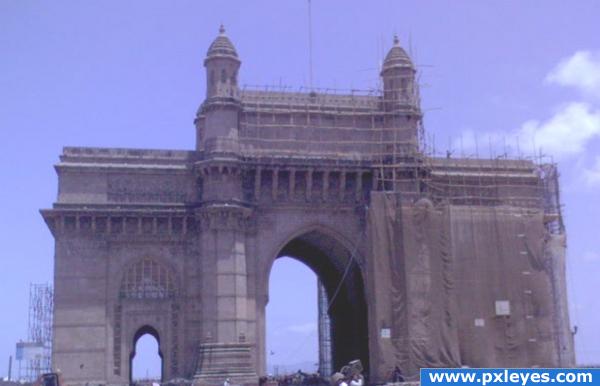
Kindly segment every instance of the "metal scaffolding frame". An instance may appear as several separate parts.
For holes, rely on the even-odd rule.
[[[50,372],[52,368],[51,355],[52,349],[54,292],[51,284],[46,283],[44,284],[30,284],[29,299],[28,326],[28,341],[17,343],[17,356],[20,361],[25,360],[25,374],[21,374],[22,368],[19,363],[19,378],[33,382],[43,373]]]

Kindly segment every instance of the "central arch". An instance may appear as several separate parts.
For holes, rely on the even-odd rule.
[[[357,248],[349,247],[331,232],[318,228],[314,228],[295,235],[280,247],[269,267],[269,272],[276,258],[289,257],[301,262],[311,269],[324,286],[329,304],[328,314],[331,322],[331,349],[333,369],[337,371],[353,359],[360,359],[365,369],[369,369],[368,328],[368,320],[364,281],[358,257],[356,252]],[[357,238],[356,243],[361,243]]]

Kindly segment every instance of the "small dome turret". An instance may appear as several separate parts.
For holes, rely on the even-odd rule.
[[[206,99],[199,110],[196,118],[197,150],[214,151],[234,151],[235,147],[230,141],[216,143],[217,139],[226,137],[230,138],[235,131],[236,134],[239,127],[239,114],[241,107],[238,83],[238,75],[241,63],[235,48],[225,33],[225,29],[222,24],[219,29],[219,34],[213,41],[208,50],[204,63],[206,74]],[[206,148],[206,143],[212,143],[210,149]]]
[[[226,36],[224,27],[222,24],[219,29],[219,34],[214,40],[207,51],[207,55],[204,61],[207,73],[207,97],[231,97],[236,98],[238,95],[238,80],[237,82],[238,73],[241,63],[235,48],[230,39]]]
[[[230,40],[225,33],[225,29],[222,24],[219,29],[219,34],[209,47],[205,61],[215,58],[227,58],[232,59],[239,62],[238,54],[234,46]]]
[[[381,75],[383,82],[383,87],[384,105],[386,110],[396,110],[408,107],[418,109],[418,87],[415,80],[416,69],[410,58],[406,52],[400,45],[398,37],[395,35],[393,41],[393,45],[386,56],[382,66]]]
[[[399,40],[397,35],[394,35],[393,46],[387,54],[383,63],[382,74],[391,69],[396,68],[405,68],[414,70],[414,66],[410,58],[404,49],[400,45]]]

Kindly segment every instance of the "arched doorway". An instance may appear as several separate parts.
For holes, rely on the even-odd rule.
[[[160,337],[156,329],[147,325],[138,329],[133,338],[132,351],[130,355],[130,374],[129,376],[130,384],[134,384],[137,380],[157,380],[162,381],[163,375],[164,362],[160,342]],[[141,347],[144,351],[142,352],[138,351]],[[156,367],[158,363],[158,369]]]
[[[361,269],[355,250],[351,250],[333,236],[320,230],[312,230],[295,237],[286,243],[278,252],[275,258],[290,257],[303,263],[313,271],[324,287],[328,303],[327,311],[331,326],[331,354],[333,370],[337,371],[349,362],[356,359],[360,359],[365,369],[369,368],[367,309],[364,285]]]
[[[151,343],[150,353],[155,363],[157,355],[159,359],[158,371],[151,371],[152,380],[163,379],[170,379],[179,376],[180,342],[181,331],[179,297],[179,281],[178,276],[172,266],[164,260],[146,256],[132,261],[125,267],[118,293],[118,302],[115,307],[114,316],[115,322],[113,340],[115,369],[114,374],[119,376],[122,383],[135,380],[136,376],[133,359],[136,354],[136,346],[141,337],[143,342]],[[158,366],[152,365],[153,370]]]
[[[269,300],[266,310],[266,324],[267,372],[274,375],[290,374],[299,370],[310,373],[314,372],[320,364],[319,357],[319,339],[317,293],[318,283],[315,273],[308,267],[295,259],[285,257],[276,259],[271,270],[269,280]]]

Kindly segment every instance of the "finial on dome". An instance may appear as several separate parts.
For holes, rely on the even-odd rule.
[[[222,23],[220,24],[219,33],[221,35],[225,35],[225,28],[223,24]]]
[[[398,35],[396,34],[394,34],[393,41],[394,46],[398,46],[400,45]]]

